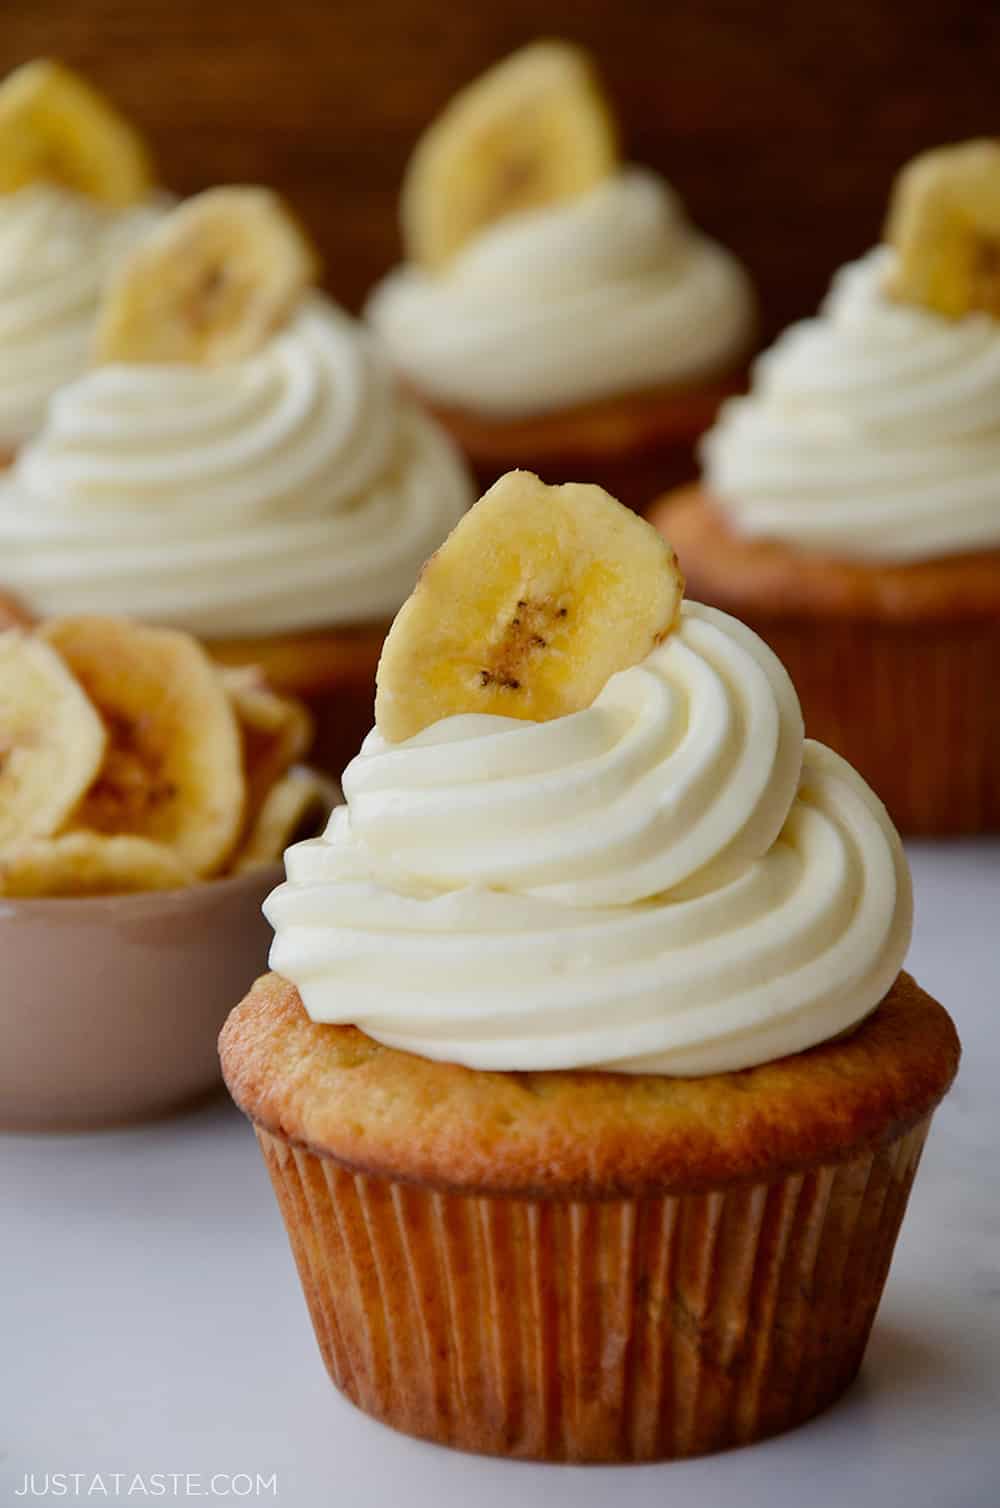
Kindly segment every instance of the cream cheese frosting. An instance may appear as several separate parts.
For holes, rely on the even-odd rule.
[[[738,531],[846,559],[901,563],[1000,547],[1000,322],[980,312],[955,321],[892,299],[884,290],[894,252],[882,246],[839,271],[818,317],[794,325],[756,362],[750,396],[728,401],[702,445],[706,484]]]
[[[181,627],[208,638],[251,636],[381,620],[392,615],[408,594],[422,561],[437,547],[472,501],[471,483],[458,456],[439,428],[398,397],[384,360],[362,327],[317,293],[262,350],[243,362],[212,368],[112,365],[96,368],[54,397],[44,428],[0,484],[0,552],[3,582],[38,613],[115,611]]]
[[[427,1057],[497,1070],[597,1069],[691,1075],[740,1069],[806,1048],[853,1027],[881,1001],[897,974],[909,945],[912,906],[909,875],[900,842],[884,809],[858,775],[832,751],[804,739],[799,703],[785,669],[757,635],[720,611],[689,602],[678,627],[643,663],[614,676],[587,710],[542,724],[477,715],[453,716],[394,746],[373,731],[343,777],[346,806],[335,809],[324,837],[294,846],[286,854],[287,878],[264,906],[275,933],[270,965],[297,985],[308,1014],[318,1022],[354,1023],[380,1042]]]
[[[41,427],[49,398],[57,389],[80,375],[89,365],[93,329],[103,284],[118,258],[145,233],[170,201],[164,196],[127,209],[112,209],[54,184],[36,183],[0,197],[0,448],[14,449]]]
[[[589,193],[566,203],[510,216],[483,231],[439,274],[407,264],[393,271],[373,293],[366,312],[404,376],[430,399],[501,418],[547,411],[656,386],[692,382],[724,372],[744,354],[752,338],[756,307],[748,276],[729,252],[691,227],[675,194],[656,174],[627,167]]]

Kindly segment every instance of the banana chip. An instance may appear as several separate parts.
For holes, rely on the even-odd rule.
[[[892,296],[954,319],[979,310],[1000,319],[1000,140],[983,139],[925,152],[910,162],[900,174],[893,189],[885,238],[896,250],[896,266],[887,290]]]
[[[103,724],[76,679],[53,648],[17,628],[0,633],[0,851],[14,843],[54,833],[70,816],[97,775],[104,757],[107,740]]]
[[[82,830],[51,838],[40,838],[0,854],[0,895],[20,898],[88,896],[180,888],[193,883],[195,877],[185,868],[172,850],[148,839],[130,836],[110,836]]]
[[[242,872],[276,862],[281,858],[286,848],[299,837],[313,836],[321,830],[333,807],[339,801],[339,793],[334,784],[309,768],[300,766],[292,769],[270,788],[246,841],[233,866],[234,872]]]
[[[218,364],[241,359],[255,352],[289,316],[298,300],[318,275],[319,261],[314,248],[278,196],[262,188],[230,187],[209,190],[184,202],[162,219],[121,264],[107,290],[96,333],[96,356],[100,362]]]
[[[386,639],[377,673],[376,724],[390,742],[406,739],[442,717],[475,712],[543,721],[587,708],[612,674],[641,661],[676,624],[684,583],[672,550],[652,527],[595,485],[546,486],[533,473],[518,471],[503,476],[467,514],[425,566],[412,595],[399,612]]]
[[[273,691],[256,668],[248,666],[223,670],[222,677],[237,717],[243,742],[243,762],[247,785],[246,822],[252,821],[271,787],[309,748],[313,735],[313,721],[303,703],[281,696]]]
[[[21,626],[0,632],[0,896],[20,898],[86,896],[181,888],[215,876],[242,872],[275,862],[294,838],[317,833],[340,795],[334,784],[297,762],[312,738],[312,721],[304,705],[274,693],[256,668],[224,670],[187,634],[143,626],[127,619],[81,616],[49,620],[30,632]]]
[[[441,268],[481,229],[511,214],[554,204],[582,195],[609,176],[618,164],[618,135],[615,121],[588,54],[569,43],[551,41],[530,44],[496,65],[457,94],[419,140],[408,166],[402,193],[402,222],[408,257],[430,269]]]
[[[40,60],[19,67],[0,86],[0,192],[11,192],[36,181],[50,181],[113,206],[124,207],[145,197],[154,181],[149,156],[143,140],[102,95],[71,70],[54,61]]]
[[[219,871],[234,848],[243,822],[245,791],[239,726],[218,670],[198,643],[183,633],[146,627],[122,618],[79,617],[50,620],[39,631],[64,659],[94,704],[107,730],[108,744],[98,775],[73,815],[72,827],[102,834],[141,837],[172,850],[182,868],[201,878]]]

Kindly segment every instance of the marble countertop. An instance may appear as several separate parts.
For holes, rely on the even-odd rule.
[[[44,1489],[46,1473],[79,1473],[80,1492],[61,1501],[184,1501],[223,1494],[298,1508],[418,1508],[472,1502],[476,1508],[609,1508],[718,1508],[997,1508],[1000,1493],[1000,842],[910,846],[917,896],[917,937],[908,965],[923,985],[948,1004],[965,1042],[963,1073],[935,1122],[862,1376],[838,1406],[797,1432],[749,1449],[691,1462],[617,1469],[537,1467],[464,1457],[398,1436],[366,1419],[335,1393],[323,1370],[270,1188],[248,1127],[222,1096],[192,1112],[142,1128],[80,1136],[0,1136],[0,1502],[58,1500],[24,1495],[26,1472]],[[145,1483],[124,1498],[133,1472]]]

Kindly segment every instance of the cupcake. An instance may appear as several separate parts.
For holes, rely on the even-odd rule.
[[[289,849],[286,882],[268,899],[273,967],[229,1018],[220,1040],[224,1075],[237,1104],[252,1119],[285,1220],[321,1349],[335,1384],[363,1409],[402,1430],[463,1449],[546,1460],[622,1462],[690,1455],[746,1443],[800,1423],[837,1398],[859,1369],[931,1115],[956,1071],[959,1044],[947,1013],[900,970],[911,933],[911,890],[903,849],[882,805],[844,759],[807,739],[790,677],[760,638],[720,610],[682,601],[675,558],[650,527],[593,486],[548,487],[520,472],[494,486],[439,551],[394,623],[380,666],[375,728],[343,777],[347,806],[336,809],[324,837]]]
[[[937,834],[1000,830],[1000,710],[988,691],[1000,651],[1000,287],[989,270],[996,252],[989,207],[1000,200],[1000,143],[976,142],[928,153],[905,168],[894,190],[885,243],[838,273],[819,316],[790,328],[756,364],[750,395],[727,403],[702,445],[703,483],[665,496],[650,515],[676,546],[693,592],[744,619],[770,643],[792,672],[811,729],[848,758],[879,791],[903,832]]]
[[[60,387],[81,375],[90,363],[92,335],[103,283],[126,252],[163,213],[164,197],[156,195],[149,155],[137,134],[91,86],[58,63],[40,61],[20,67],[0,85],[0,465],[9,465],[19,447],[42,427],[49,398]]]
[[[259,906],[280,875],[279,857],[290,836],[321,831],[334,799],[328,783],[300,764],[311,740],[308,714],[245,673],[225,672],[187,635],[108,617],[76,617],[0,632],[0,943],[5,965],[0,1021],[5,1048],[0,1065],[0,1126],[37,1129],[102,1124],[158,1113],[214,1086],[219,1076],[215,1041],[236,990],[245,989],[264,964],[268,941]]]
[[[317,265],[312,249],[275,197],[260,189],[218,189],[195,197],[172,211],[134,251],[107,290],[96,332],[97,365],[53,398],[43,427],[0,485],[0,583],[37,614],[115,611],[195,633],[227,664],[260,666],[278,690],[303,696],[317,721],[317,758],[336,774],[368,724],[376,663],[385,627],[408,592],[421,562],[449,531],[473,497],[464,467],[443,431],[396,392],[385,363],[366,332],[313,286]]]
[[[372,293],[366,311],[403,378],[441,420],[471,460],[484,486],[515,464],[600,480],[636,507],[649,501],[652,478],[669,469],[683,480],[693,475],[692,443],[711,421],[722,397],[736,387],[754,335],[755,301],[747,275],[733,256],[690,224],[674,191],[655,173],[620,161],[616,123],[587,55],[565,43],[543,42],[522,49],[461,91],[418,141],[401,195],[405,260]]]

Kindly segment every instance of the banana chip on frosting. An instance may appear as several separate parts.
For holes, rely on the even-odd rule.
[[[460,91],[423,135],[414,150],[403,187],[402,210],[404,234],[411,259],[429,268],[441,267],[483,228],[509,215],[565,201],[588,191],[612,173],[618,164],[618,135],[615,120],[589,56],[580,48],[566,42],[544,41],[521,48]]]
[[[399,612],[386,639],[377,675],[376,723],[387,739],[397,743],[448,715],[473,712],[544,721],[588,707],[611,675],[641,661],[677,622],[684,583],[673,552],[659,534],[598,486],[583,484],[548,486],[531,472],[517,471],[504,475],[469,512],[426,565],[411,596]]]
[[[97,328],[96,353],[100,362],[147,363],[184,363],[211,366],[244,358],[258,349],[289,316],[300,297],[319,274],[319,259],[310,241],[276,194],[257,187],[224,187],[206,191],[182,203],[162,220],[124,261],[106,293]]]

